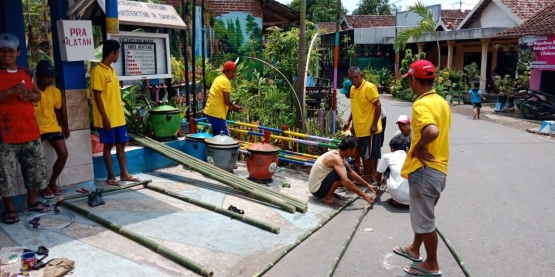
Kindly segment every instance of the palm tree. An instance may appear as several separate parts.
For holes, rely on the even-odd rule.
[[[303,120],[305,100],[304,97],[304,93],[306,73],[305,71],[306,65],[306,55],[307,57],[306,48],[306,0],[301,0],[300,11],[300,31],[299,40],[298,63],[297,74],[296,89],[296,93],[298,100],[296,106],[296,115],[295,124],[296,128],[304,129],[304,120]]]
[[[414,38],[416,40],[420,39],[423,33],[429,33],[433,34],[436,39],[437,46],[438,50],[438,59],[437,68],[440,68],[441,55],[440,54],[440,47],[437,33],[436,28],[436,23],[434,19],[434,14],[419,0],[416,3],[409,6],[408,10],[419,16],[421,19],[417,26],[399,31],[395,39],[395,44],[394,46],[396,51],[404,50],[407,42],[410,38]]]

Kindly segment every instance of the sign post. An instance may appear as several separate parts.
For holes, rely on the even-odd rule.
[[[66,62],[90,60],[95,58],[95,53],[93,35],[92,25],[91,21],[85,20],[57,20],[58,31],[58,37],[61,47],[60,52],[62,61],[68,61]]]

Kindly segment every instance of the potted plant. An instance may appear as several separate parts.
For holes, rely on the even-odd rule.
[[[498,88],[499,92],[496,105],[495,111],[503,111],[506,104],[508,101],[510,106],[514,104],[514,96],[515,82],[509,75],[505,75],[502,79],[502,77],[498,75],[494,77],[494,85]]]
[[[393,77],[392,73],[389,69],[385,68],[382,68],[378,73],[379,81],[378,90],[380,94],[384,93],[385,90],[386,92],[393,82]]]
[[[379,44],[378,46],[376,56],[380,57],[382,53],[381,53]]]

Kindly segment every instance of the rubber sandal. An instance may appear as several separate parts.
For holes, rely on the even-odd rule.
[[[41,192],[41,196],[45,199],[51,199],[55,197],[54,193],[53,192],[50,188],[46,187],[48,188],[43,189]]]
[[[49,189],[52,191],[53,196],[58,196],[63,194],[63,189],[62,191],[61,187],[56,185],[52,188]]]
[[[404,208],[409,207],[409,205],[405,205],[397,202],[392,199],[394,198],[389,198],[389,199],[385,201],[390,205],[397,208]]]
[[[346,197],[342,195],[335,193],[334,192],[333,197],[340,200],[346,200]]]
[[[414,262],[422,262],[422,258],[420,256],[417,260],[417,258],[413,258],[406,250],[406,249],[402,247],[397,247],[402,250],[400,251],[399,251],[395,248],[397,248],[396,246],[393,250],[394,253],[398,255],[408,259]]]
[[[115,179],[107,179],[105,182],[108,184],[106,185],[115,186],[119,186],[119,184],[117,180]]]
[[[333,198],[333,201],[328,203],[323,200],[322,201],[321,203],[329,206],[335,206],[333,207],[341,206],[343,205],[345,201],[335,198]]]
[[[419,272],[417,273],[413,273],[409,270],[407,270],[405,266],[404,271],[404,272],[410,275],[417,276],[429,276],[440,277],[442,276],[442,272],[441,271],[434,273],[428,271],[416,266],[416,263],[414,263],[410,265],[410,268],[415,270]]]
[[[120,181],[131,182],[140,182],[141,180],[137,177],[131,176],[131,178],[126,178],[124,179],[120,177]]]
[[[51,207],[47,204],[43,202],[38,201],[34,204],[30,206],[25,210],[31,211],[35,211],[39,213],[43,213],[48,212],[51,210]],[[39,207],[39,205],[41,206],[43,207]]]
[[[20,222],[20,220],[15,210],[11,210],[13,211],[6,211],[1,214],[2,220],[3,223],[9,225],[15,224]],[[15,216],[8,216],[11,214],[15,214]]]

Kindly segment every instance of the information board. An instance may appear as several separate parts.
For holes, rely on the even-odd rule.
[[[107,34],[108,39],[113,39],[119,41],[121,45],[120,53],[120,57],[117,62],[112,65],[118,75],[119,80],[125,81],[129,80],[152,79],[161,79],[172,78],[170,59],[169,40],[168,34],[151,33],[125,32],[121,32],[117,34]]]
[[[156,64],[156,44],[152,43],[123,43],[122,46],[124,61],[123,65],[124,75],[128,76],[139,75],[153,75],[157,73]]]

